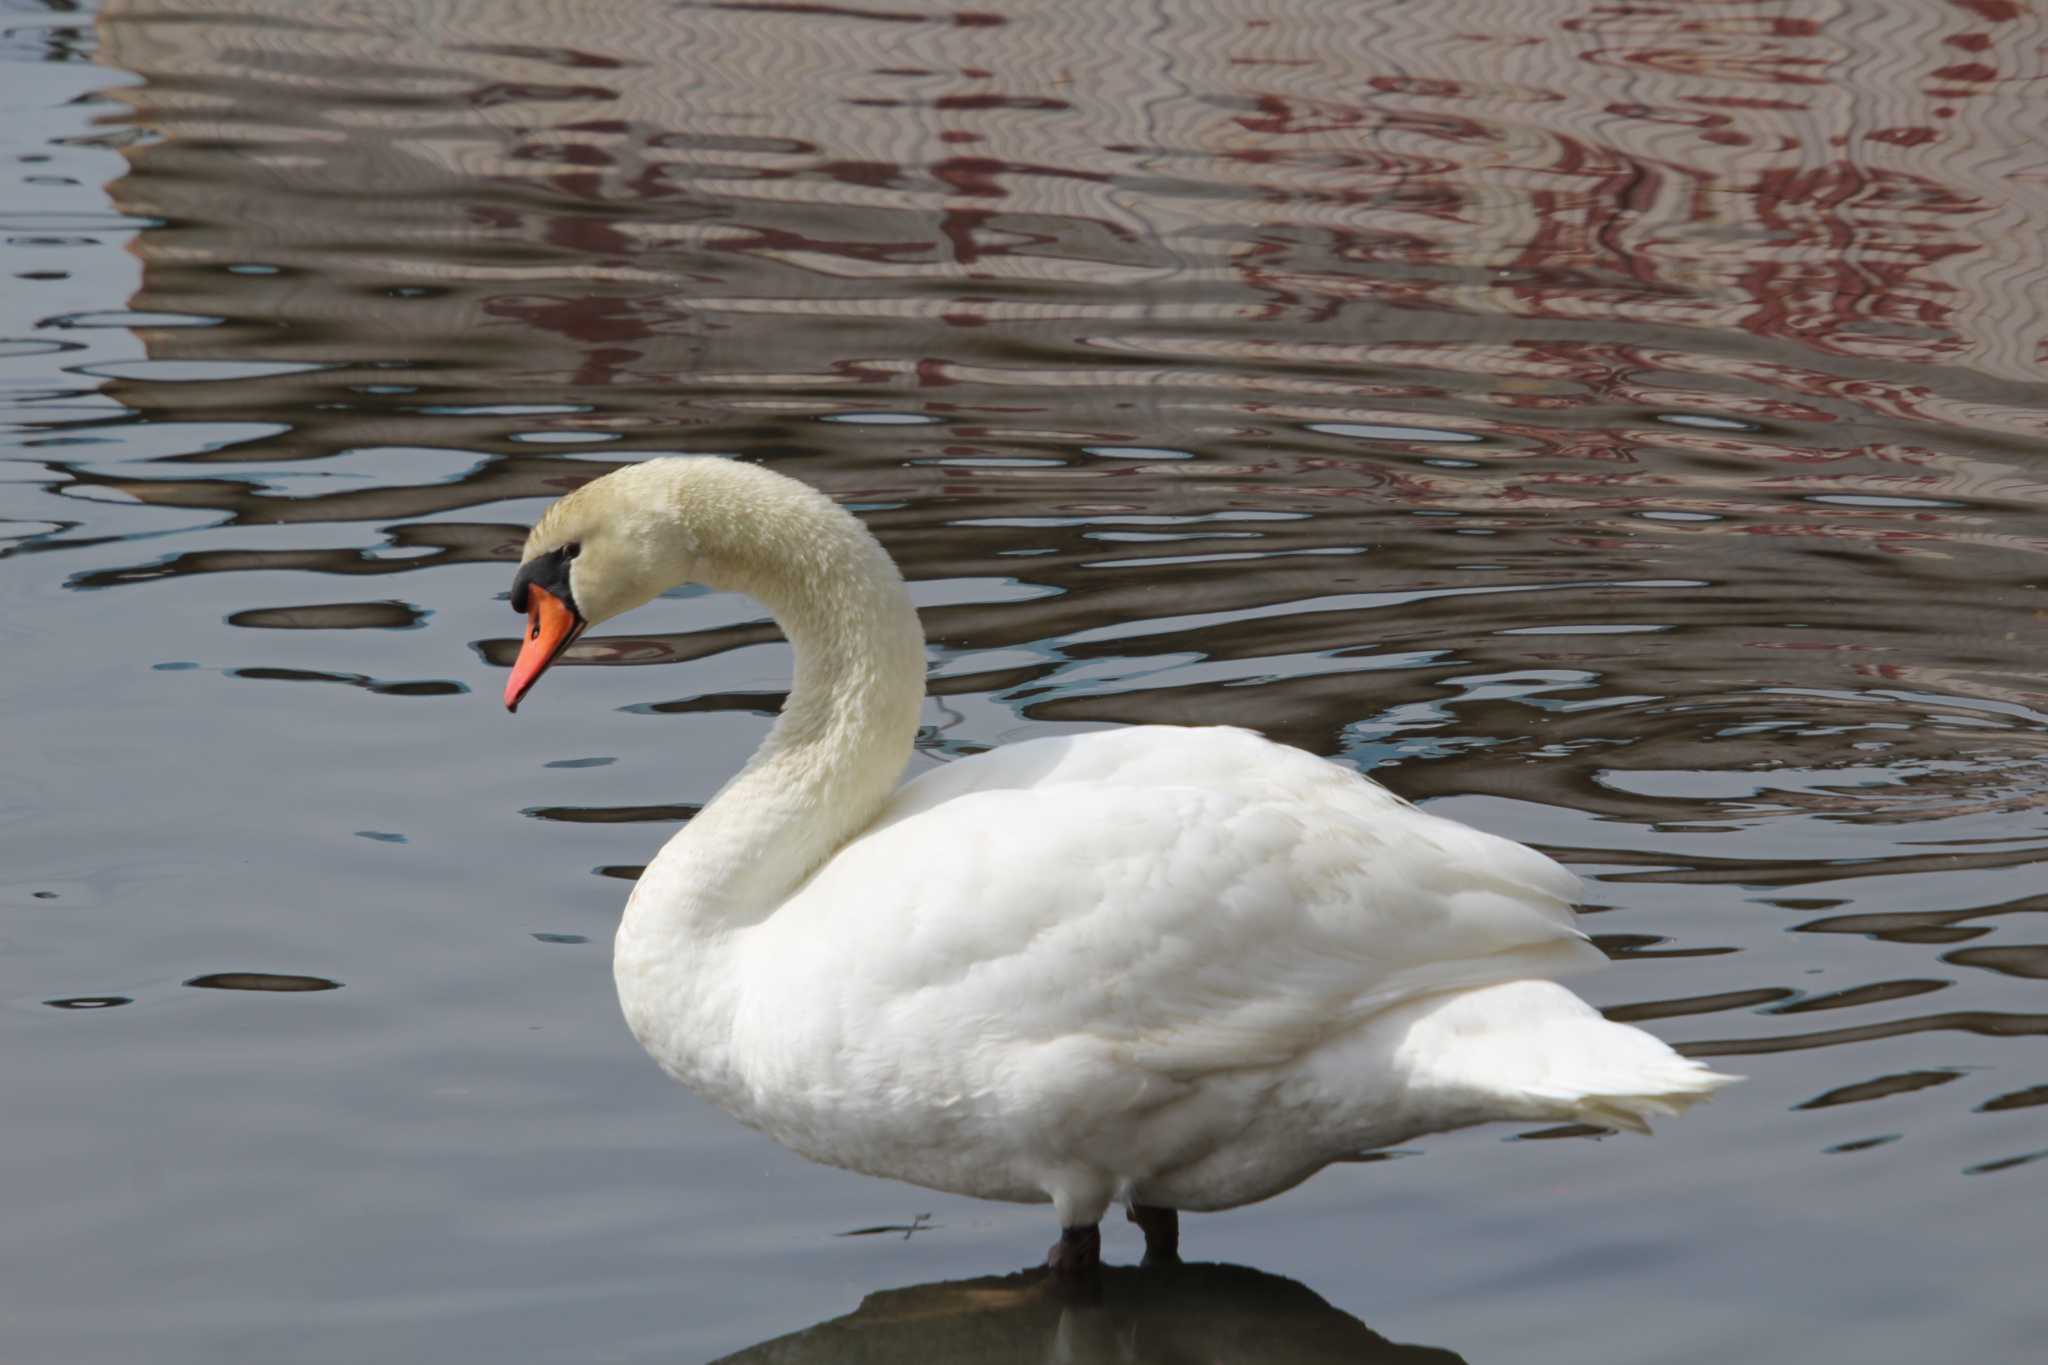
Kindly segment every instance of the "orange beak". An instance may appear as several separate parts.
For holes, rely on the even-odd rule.
[[[566,605],[543,587],[528,584],[528,630],[505,690],[504,699],[507,710],[512,712],[542,674],[584,630],[586,624]]]

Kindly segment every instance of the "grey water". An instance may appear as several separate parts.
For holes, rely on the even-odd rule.
[[[2041,15],[2018,3],[1218,0],[610,4],[541,0],[12,0],[0,9],[0,735],[0,1357],[64,1362],[926,1360],[2021,1361],[2039,1353],[2048,1113],[2048,681],[2043,678],[2048,332]],[[1029,736],[1140,722],[1238,723],[1353,765],[1435,810],[1543,847],[1590,879],[1589,927],[1616,962],[1578,987],[1599,1006],[1749,1080],[1647,1139],[1506,1124],[1335,1167],[1273,1202],[1185,1222],[1186,1278],[1113,1272],[1098,1304],[1051,1301],[1023,1271],[1052,1237],[1046,1210],[981,1204],[805,1164],[662,1079],[615,1017],[608,938],[635,871],[751,750],[788,685],[788,652],[749,603],[684,591],[581,643],[514,719],[497,702],[520,624],[503,599],[525,527],[550,498],[617,463],[664,451],[732,453],[808,479],[860,511],[912,579],[933,649],[921,766]],[[1111,1222],[1107,1258],[1135,1262],[1136,1232]]]

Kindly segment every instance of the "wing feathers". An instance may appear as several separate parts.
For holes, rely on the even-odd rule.
[[[1148,1071],[1169,1076],[1280,1064],[1371,1013],[1430,992],[1579,970],[1605,960],[1572,924],[1577,878],[1523,846],[1425,814],[1346,769],[1244,732],[1144,727],[1008,747],[937,770],[906,786],[878,824],[837,856],[761,928],[830,945],[815,961],[860,963],[819,981],[819,990],[865,991],[864,1017],[895,1020],[907,1044],[968,1019],[1012,1043],[1089,1037]]]

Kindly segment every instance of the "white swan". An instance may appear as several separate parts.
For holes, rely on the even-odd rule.
[[[783,713],[751,761],[652,861],[631,894],[615,944],[615,981],[630,1030],[669,1074],[809,1159],[947,1191],[1054,1206],[1063,1232],[1048,1261],[1065,1273],[1095,1264],[1104,1210],[1121,1201],[1146,1230],[1149,1258],[1174,1254],[1177,1210],[1219,1210],[1279,1194],[1341,1156],[1496,1118],[1580,1122],[1647,1131],[1646,1116],[1675,1112],[1729,1081],[1638,1029],[1612,1023],[1548,978],[1605,961],[1574,924],[1577,877],[1528,847],[1424,813],[1351,770],[1236,728],[1141,727],[1021,743],[951,763],[898,787],[920,717],[925,667],[921,628],[896,567],[858,520],[812,488],[757,467],[713,458],[662,458],[619,469],[558,500],[532,529],[511,597],[531,625],[504,695],[510,709],[581,632],[686,581],[750,594],[770,609],[795,648],[795,679]]]

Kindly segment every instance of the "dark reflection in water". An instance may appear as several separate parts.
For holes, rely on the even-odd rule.
[[[336,990],[341,988],[342,983],[314,976],[238,971],[212,973],[188,979],[184,984],[191,987],[222,990],[272,992],[304,992]]]
[[[1099,1296],[1080,1301],[1047,1282],[1042,1272],[922,1285],[870,1294],[853,1313],[721,1358],[719,1365],[807,1365],[811,1362],[920,1362],[995,1365],[1056,1360],[1082,1365],[1166,1365],[1170,1362],[1211,1361],[1248,1365],[1458,1365],[1464,1358],[1446,1350],[1393,1343],[1295,1281],[1234,1264],[1188,1264],[1166,1269],[1107,1268]]]
[[[521,812],[536,819],[577,823],[621,823],[644,822],[677,823],[688,820],[696,813],[697,807],[685,805],[656,805],[651,806],[601,807],[537,807]]]
[[[423,613],[407,604],[395,601],[382,601],[271,608],[258,608],[235,612],[227,618],[229,624],[251,628],[290,630],[366,629],[411,629],[423,625]]]
[[[1040,733],[1145,721],[1245,724],[1368,770],[1447,814],[1545,846],[1590,877],[1590,928],[1617,965],[1586,989],[1608,1009],[1753,1078],[1650,1144],[1596,1141],[1577,1128],[1432,1140],[1420,1160],[1362,1164],[1190,1233],[1479,1358],[1718,1360],[1779,1355],[2024,1357],[2048,1325],[2029,1317],[2048,1019],[2048,687],[2039,664],[2047,503],[2040,7],[2021,3],[1174,0],[905,5],[111,0],[89,14],[23,0],[0,29],[0,59],[25,112],[0,221],[0,552],[9,576],[0,957],[24,1043],[0,1049],[0,1091],[39,1094],[5,1152],[25,1339],[53,1359],[299,1357],[325,1323],[351,1358],[705,1358],[897,1284],[1013,1265],[1022,1223],[956,1206],[913,1242],[829,1235],[888,1217],[886,1189],[781,1159],[653,1078],[610,1012],[601,954],[625,886],[741,760],[788,686],[788,652],[752,607],[687,592],[571,650],[557,688],[515,726],[494,707],[518,624],[499,598],[537,508],[603,470],[658,450],[732,452],[801,475],[857,509],[906,568],[934,648],[925,764]],[[222,962],[318,962],[351,987],[313,1004],[158,989]]]
[[[230,670],[235,677],[267,681],[332,682],[360,688],[379,695],[414,697],[454,695],[469,691],[466,686],[458,682],[442,680],[387,681],[370,678],[363,675],[274,667],[247,667]]]
[[[292,993],[336,990],[341,988],[341,982],[313,976],[259,972],[231,971],[205,974],[188,979],[183,984],[189,987],[217,990]],[[43,1004],[66,1010],[95,1010],[133,1004],[136,997],[124,995],[93,995],[48,999]]]

